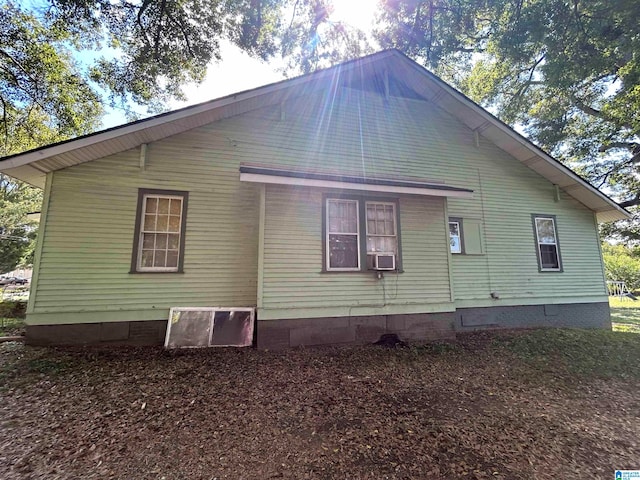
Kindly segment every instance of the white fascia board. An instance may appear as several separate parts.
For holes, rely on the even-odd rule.
[[[530,151],[537,157],[547,163],[563,175],[566,175],[591,193],[597,196],[611,206],[612,210],[616,210],[618,219],[622,219],[631,218],[631,214],[607,197],[601,192],[570,169],[561,164],[556,160],[523,136],[519,134],[471,100],[423,67],[412,61],[407,57],[397,52],[398,56],[403,59],[414,68],[424,74],[426,72],[429,79],[435,80],[436,85],[440,87],[449,97],[460,103],[480,116],[511,139]]]
[[[125,125],[68,141],[61,144],[17,155],[11,159],[0,160],[0,169],[14,168],[82,148],[146,130],[210,111],[252,98],[271,94],[306,83],[320,80],[326,77],[336,77],[336,69],[345,68],[350,69],[383,59],[392,55],[394,51],[385,51],[362,59],[354,60],[352,64],[345,67],[339,65],[291,79],[287,79],[271,84],[240,92],[168,113],[142,120],[133,124]],[[143,140],[138,143],[145,143]]]
[[[389,193],[419,195],[424,196],[453,197],[456,198],[473,198],[473,192],[441,189],[383,185],[344,182],[336,181],[311,179],[249,173],[240,173],[240,181],[244,182],[270,184],[300,186],[319,188],[329,188]]]

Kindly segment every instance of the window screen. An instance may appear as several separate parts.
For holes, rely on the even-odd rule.
[[[165,342],[165,348],[189,348],[221,346],[251,346],[253,342],[254,320],[254,308],[200,308],[176,307],[171,309],[169,317]]]

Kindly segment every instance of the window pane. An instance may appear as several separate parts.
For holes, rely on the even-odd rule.
[[[382,252],[387,253],[397,253],[397,241],[396,237],[389,237],[371,236],[367,236],[367,252],[370,253]]]
[[[554,223],[552,219],[540,218],[536,218],[536,225],[539,243],[548,244],[555,244],[556,242],[554,226]]]
[[[169,218],[169,224],[168,231],[173,232],[179,232],[180,228],[180,217],[178,216],[171,215]]]
[[[177,267],[178,265],[178,251],[176,250],[169,250],[168,252],[167,250],[166,265],[168,267]]]
[[[172,215],[176,215],[180,216],[181,214],[182,204],[182,200],[173,198],[175,199],[171,199],[170,204],[170,212],[168,212]]]
[[[156,237],[156,243],[155,248],[163,250],[167,249],[167,235],[165,234],[157,234]]]
[[[357,235],[329,235],[329,268],[358,268],[359,251],[358,246],[358,239]]]
[[[158,200],[158,213],[163,214],[168,214],[169,212],[169,205],[170,199],[166,198],[161,198],[159,199]]]
[[[169,235],[168,236],[168,243],[167,248],[172,249],[176,249],[176,251],[179,247],[179,243],[180,235],[176,234],[171,234]]]
[[[375,220],[376,216],[375,213],[375,209],[374,205],[368,203],[367,206],[366,210],[367,212],[367,220]]]
[[[144,235],[143,233],[143,249],[153,249],[154,247],[154,239],[155,235],[153,234],[149,234],[145,233]]]
[[[328,200],[328,208],[329,212],[328,225],[329,233],[349,233],[356,234],[358,233],[357,210],[357,201]]]
[[[147,214],[144,219],[144,223],[143,230],[146,231],[155,231],[156,218],[155,214],[147,215],[149,214]]]
[[[458,222],[449,222],[449,227],[450,235],[453,236],[459,236],[459,226]]]
[[[559,268],[559,262],[557,253],[557,249],[556,245],[542,244],[540,246],[540,251],[542,268],[546,268],[555,269]]]
[[[142,255],[141,266],[144,267],[149,267],[153,266],[153,250],[144,250],[142,251]]]
[[[158,215],[157,219],[156,230],[160,232],[164,232],[168,231],[168,215]]]
[[[455,236],[451,235],[450,238],[451,253],[461,253],[461,245],[460,238],[459,236]]]
[[[166,251],[162,250],[155,250],[154,260],[153,265],[155,267],[165,267],[166,263]]]
[[[148,213],[155,213],[157,210],[157,198],[151,197],[147,197],[146,200],[145,212]]]

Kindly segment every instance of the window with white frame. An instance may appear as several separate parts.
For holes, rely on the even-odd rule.
[[[450,251],[454,254],[459,254],[463,253],[462,226],[462,220],[458,219],[450,218],[448,223],[449,227]]]
[[[379,266],[383,260],[390,270],[401,271],[397,202],[348,196],[340,198],[326,198],[325,235],[325,271],[362,271],[383,268]]]
[[[397,255],[397,243],[395,203],[385,202],[372,202],[368,201],[366,204],[366,224],[367,246],[367,255],[385,254],[390,255]]]
[[[141,189],[139,195],[137,222],[137,235],[132,263],[132,272],[175,272],[182,271],[182,265],[184,249],[184,228],[186,216],[187,192],[147,190]]]
[[[326,209],[327,213],[326,226],[327,236],[326,240],[327,252],[327,270],[334,271],[355,271],[360,270],[360,254],[359,204],[358,200],[342,199],[327,199]]]
[[[557,232],[555,218],[555,216],[533,215],[534,228],[537,246],[537,253],[539,268],[542,271],[561,271],[562,269]]]

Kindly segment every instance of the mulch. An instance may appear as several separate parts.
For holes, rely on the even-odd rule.
[[[490,479],[613,478],[614,469],[640,469],[640,381],[633,379],[574,378],[562,373],[537,369],[506,351],[492,348],[489,334],[463,336],[457,344],[435,348],[384,348],[379,346],[315,348],[273,352],[239,349],[186,350],[167,352],[156,348],[40,349],[9,343],[0,345],[0,479],[384,479]]]

